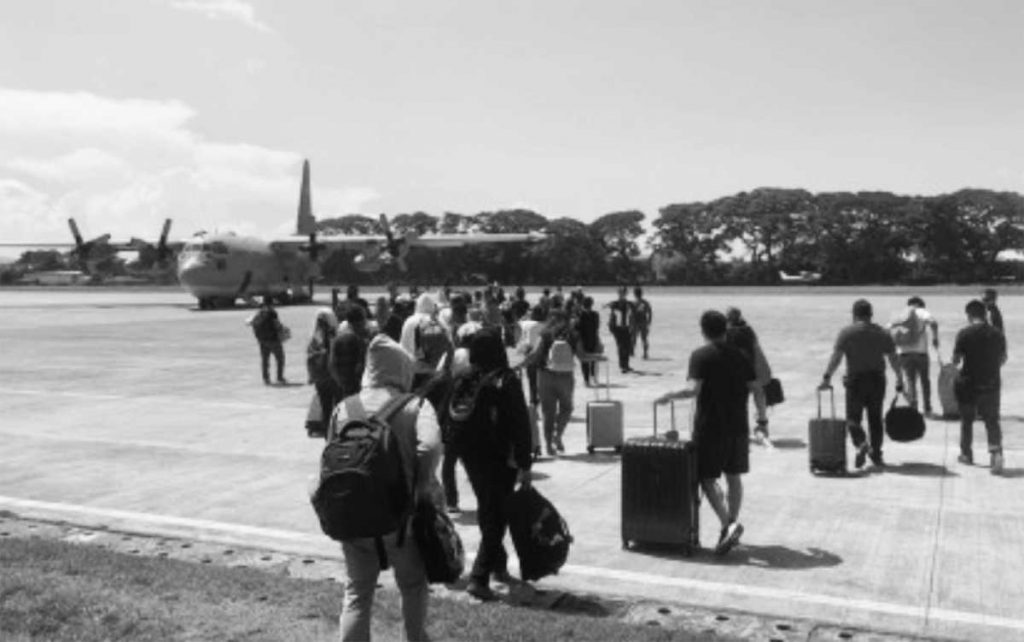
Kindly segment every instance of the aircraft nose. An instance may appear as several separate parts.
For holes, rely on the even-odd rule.
[[[184,285],[191,285],[196,283],[203,273],[207,271],[205,264],[197,258],[193,257],[186,260],[179,266],[178,275],[180,283]]]

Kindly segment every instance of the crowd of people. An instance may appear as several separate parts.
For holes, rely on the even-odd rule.
[[[457,514],[460,509],[454,469],[461,460],[477,501],[477,522],[482,536],[466,591],[480,600],[494,599],[491,581],[511,582],[503,540],[509,522],[505,505],[517,486],[529,486],[532,462],[544,452],[553,457],[565,451],[563,436],[571,417],[577,364],[586,386],[597,385],[595,367],[603,357],[601,311],[607,310],[607,329],[615,342],[618,367],[628,374],[638,346],[647,359],[653,310],[640,288],[619,288],[617,298],[599,309],[583,289],[545,288],[534,304],[520,287],[509,297],[496,284],[475,292],[399,292],[393,287],[371,307],[354,285],[332,308],[318,311],[307,349],[308,382],[315,386],[323,415],[336,423],[350,413],[353,398],[369,413],[399,392],[414,390],[427,401],[409,410],[403,434],[415,462],[416,493]],[[742,475],[749,472],[750,425],[748,403],[754,401],[753,441],[770,445],[765,387],[773,375],[756,333],[737,308],[705,311],[699,320],[705,343],[690,355],[687,388],[660,396],[655,403],[696,397],[693,431],[698,480],[722,526],[716,552],[723,555],[738,543],[744,529],[739,519],[743,496]],[[882,405],[886,395],[886,365],[893,372],[896,392],[905,394],[908,404],[933,416],[929,349],[939,350],[938,322],[916,295],[886,328],[874,322],[872,303],[861,298],[852,304],[852,322],[838,332],[819,387],[831,388],[833,375],[845,360],[846,429],[854,446],[854,466],[884,469]],[[998,475],[1004,467],[999,419],[1000,369],[1006,359],[1006,343],[995,291],[986,290],[981,300],[971,300],[965,307],[967,323],[956,335],[952,360],[959,368],[954,391],[961,422],[960,463],[973,464],[972,425],[979,416],[986,427],[991,470]],[[371,555],[371,543],[357,542],[342,547],[350,574],[342,620],[343,639],[359,639],[368,626],[369,607],[380,566]],[[394,551],[393,559],[409,639],[422,638],[427,584],[407,551]],[[282,325],[267,303],[250,322],[260,347],[262,376],[269,383],[269,356],[278,357],[278,381],[283,381]],[[468,389],[475,394],[469,402],[459,397]],[[523,358],[513,366],[508,352]],[[459,428],[469,422],[476,430]]]

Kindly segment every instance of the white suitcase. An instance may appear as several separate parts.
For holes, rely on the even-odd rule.
[[[593,454],[597,448],[610,448],[620,453],[624,440],[624,412],[622,402],[610,399],[610,367],[606,359],[594,359],[599,372],[603,361],[606,372],[606,382],[604,399],[600,393],[599,376],[595,377],[595,400],[587,403],[586,412],[587,452]]]

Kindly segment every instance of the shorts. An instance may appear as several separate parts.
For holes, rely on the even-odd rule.
[[[713,435],[709,437],[695,436],[697,463],[698,480],[717,479],[724,473],[728,475],[745,474],[749,472],[749,431],[727,435]]]

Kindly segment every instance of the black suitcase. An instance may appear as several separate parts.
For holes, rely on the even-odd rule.
[[[684,555],[692,555],[699,547],[699,495],[697,473],[696,450],[692,442],[687,440],[657,438],[657,405],[654,409],[654,437],[628,439],[622,450],[621,485],[621,533],[623,548],[629,549],[630,544],[660,544],[681,546]],[[672,411],[672,428],[675,433],[675,419],[674,406],[670,406]]]

